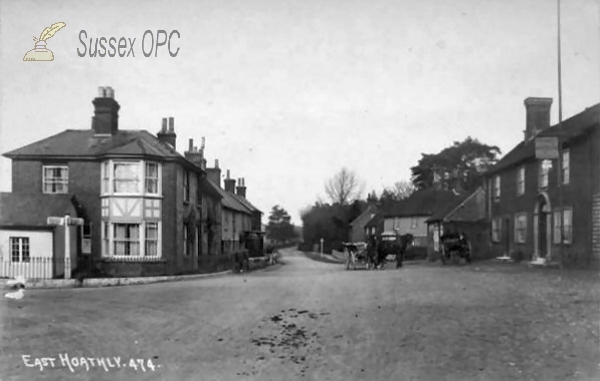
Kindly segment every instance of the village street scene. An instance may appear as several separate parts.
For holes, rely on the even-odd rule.
[[[92,1],[60,6],[27,1],[2,4],[3,55],[0,126],[0,380],[600,380],[600,59],[600,4],[593,0],[512,2],[461,0],[452,5],[439,1],[311,1],[252,2],[160,1],[140,15],[144,2]],[[32,7],[40,7],[31,18],[22,16]]]

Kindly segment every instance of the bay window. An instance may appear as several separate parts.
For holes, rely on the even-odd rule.
[[[104,258],[127,258],[129,259],[160,258],[161,254],[161,247],[160,222],[150,221],[141,221],[138,223],[104,222],[102,230],[102,253]]]
[[[107,195],[113,194],[116,195],[125,194],[129,195],[133,194],[156,195],[160,195],[161,191],[161,167],[159,163],[148,161],[107,160],[103,162],[101,168],[102,194]]]

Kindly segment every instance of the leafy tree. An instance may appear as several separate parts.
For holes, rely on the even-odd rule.
[[[285,243],[297,237],[294,227],[291,223],[291,218],[287,211],[278,205],[274,205],[271,211],[268,224],[266,231],[267,237],[278,243]]]
[[[463,142],[454,142],[452,146],[446,148],[435,154],[423,154],[417,165],[411,167],[412,176],[411,181],[417,189],[425,189],[435,187],[459,191],[472,190],[479,185],[480,175],[496,163],[501,152],[498,147],[484,144],[468,136]]]
[[[346,205],[359,198],[363,187],[355,173],[343,167],[337,174],[326,182],[325,189],[327,195],[333,204]]]

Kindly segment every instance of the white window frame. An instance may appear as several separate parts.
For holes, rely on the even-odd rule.
[[[149,195],[160,195],[160,170],[161,166],[158,162],[150,161],[144,161],[144,194]],[[156,177],[150,177],[148,168],[151,166],[156,166]],[[156,192],[148,191],[148,184],[151,182],[156,184]]]
[[[501,179],[500,175],[496,175],[493,180],[493,200],[494,202],[498,202],[500,201],[501,193]]]
[[[190,172],[184,168],[183,173],[183,193],[184,191],[183,198],[184,202],[190,202],[190,187],[191,189],[190,182]]]
[[[502,235],[502,221],[500,217],[496,217],[492,219],[492,242],[497,243],[501,241]]]
[[[10,261],[12,263],[29,263],[31,260],[31,250],[30,241],[29,237],[15,236],[10,236],[9,239]]]
[[[539,170],[538,177],[538,188],[541,189],[547,189],[549,185],[549,176],[550,170],[552,166],[552,161],[550,160],[544,159],[546,160],[541,160],[539,161],[538,172]]]
[[[573,208],[569,206],[568,207],[564,207],[563,212],[563,244],[572,244],[573,238]]]
[[[525,194],[525,166],[520,166],[517,170],[516,188],[517,196],[521,196]]]
[[[102,248],[102,258],[121,259],[158,259],[162,258],[162,232],[161,228],[162,224],[160,221],[153,221],[138,220],[134,221],[103,221],[102,224],[101,234]],[[114,238],[115,226],[120,224],[126,224],[139,225],[139,236],[137,241],[139,248],[139,255],[119,255],[115,254],[115,240]],[[157,224],[157,255],[151,255],[147,253],[146,248],[147,239],[146,238],[147,224]]]
[[[102,186],[101,191],[103,196],[112,195],[135,195],[154,196],[159,197],[162,193],[162,166],[160,162],[148,160],[111,160],[113,159],[102,162],[101,167],[101,178]],[[137,188],[136,192],[117,192],[115,189],[115,181],[117,180],[114,175],[115,165],[119,164],[132,165],[137,166]],[[157,172],[155,177],[148,177],[148,165],[155,165],[157,168]],[[152,192],[148,191],[148,183],[151,181],[156,182],[156,192]]]
[[[157,221],[146,221],[144,225],[144,257],[152,257],[154,258],[159,257],[160,249],[160,223]],[[149,226],[156,226],[156,237],[149,237]],[[156,254],[149,254],[149,244],[156,244]]]
[[[523,212],[514,214],[514,243],[527,243],[527,223],[528,217],[526,212]]]
[[[565,186],[566,185],[570,183],[570,151],[569,149],[565,149],[562,153],[562,164],[561,162],[562,170],[562,182]]]
[[[553,243],[555,244],[559,244],[561,240],[562,232],[562,215],[560,209],[561,208],[554,208],[553,215]]]
[[[44,194],[64,194],[68,193],[69,169],[67,165],[43,165],[42,170],[42,175],[43,179],[42,184]],[[54,169],[64,170],[66,173],[66,177],[61,177],[57,178],[53,176],[49,178],[46,176],[47,170],[56,170]],[[47,186],[55,187],[60,184],[63,188],[60,190],[47,190]]]

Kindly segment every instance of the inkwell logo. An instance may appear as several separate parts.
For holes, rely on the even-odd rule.
[[[45,28],[41,34],[39,38],[33,37],[35,44],[34,49],[27,52],[22,61],[53,61],[54,57],[53,52],[46,47],[46,41],[52,37],[59,30],[67,25],[63,22],[59,22],[54,24],[50,27]]]

